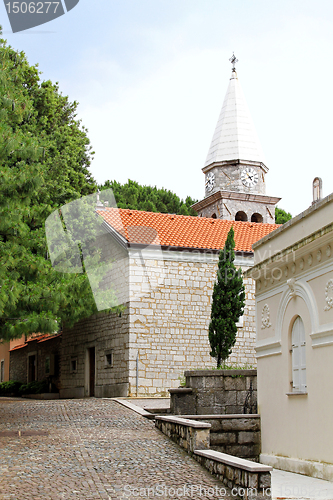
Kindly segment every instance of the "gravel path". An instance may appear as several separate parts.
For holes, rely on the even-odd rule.
[[[206,500],[211,499],[234,499],[224,487],[193,459],[156,429],[153,422],[145,419],[114,401],[97,399],[42,401],[0,399],[0,500],[5,500],[113,499],[162,498]]]

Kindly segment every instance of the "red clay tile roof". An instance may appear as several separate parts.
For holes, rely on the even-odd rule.
[[[50,335],[48,334],[44,334],[38,333],[40,334],[33,334],[28,338],[26,342],[39,341]]]
[[[229,231],[233,225],[235,233],[235,251],[252,252],[252,244],[276,229],[280,225],[225,220],[199,217],[166,214],[132,210],[126,209],[106,208],[97,211],[104,219],[110,225],[130,243],[155,244],[165,246],[199,249],[222,249]]]
[[[38,343],[44,342],[46,341],[53,340],[53,339],[58,337],[62,335],[61,333],[57,334],[53,334],[55,335],[47,334],[45,337],[38,340]]]
[[[27,346],[29,344],[25,343],[23,344],[21,344],[16,346],[9,350],[11,351],[8,352],[12,352],[12,351],[20,349]]]
[[[23,348],[27,346],[29,342],[36,341],[38,343],[50,340],[55,338],[61,336],[61,333],[53,335],[49,334],[33,334],[29,337],[25,343],[15,346],[11,349],[10,348],[10,352]]]

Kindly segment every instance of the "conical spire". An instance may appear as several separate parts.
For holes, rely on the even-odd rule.
[[[256,132],[236,73],[235,66],[237,60],[234,55],[230,60],[233,64],[233,68],[231,78],[214,134],[205,164],[205,168],[213,163],[234,160],[252,161],[265,163],[264,155]]]

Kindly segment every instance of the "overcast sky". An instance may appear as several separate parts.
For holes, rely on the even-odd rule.
[[[126,183],[128,178],[146,184],[168,188],[184,198],[188,195],[201,200],[204,195],[204,176],[202,170],[232,71],[229,59],[234,51],[239,60],[237,71],[270,171],[267,176],[267,194],[281,197],[280,207],[296,215],[312,203],[312,181],[315,176],[322,176],[324,197],[333,191],[332,149],[333,121],[333,2],[328,0],[103,0],[80,0],[79,4],[65,15],[45,25],[17,34],[11,32],[4,4],[0,4],[0,17],[5,39],[16,49],[25,51],[30,64],[38,63],[44,79],[58,81],[62,93],[79,102],[79,116],[86,127],[96,154],[92,167],[92,175],[101,183],[108,179]]]

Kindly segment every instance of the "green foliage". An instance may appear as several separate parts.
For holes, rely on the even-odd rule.
[[[221,365],[221,362],[225,361],[231,353],[236,340],[237,329],[236,324],[244,312],[245,298],[245,292],[241,273],[241,269],[237,270],[234,264],[235,255],[234,250],[235,245],[233,227],[230,228],[224,248],[220,253],[219,258],[217,280],[214,285],[212,300],[211,315],[211,320],[209,326],[209,338],[211,349],[210,355],[216,359],[218,369]]]
[[[275,223],[278,224],[283,224],[292,218],[292,215],[284,210],[277,207],[275,209]]]
[[[11,396],[19,396],[29,394],[34,394],[49,393],[49,383],[45,380],[41,381],[36,381],[25,384],[17,381],[11,381],[0,383],[0,396],[6,397]],[[57,392],[53,385],[52,389],[55,392]]]
[[[49,214],[62,205],[96,190],[96,185],[88,170],[93,155],[86,132],[75,118],[77,103],[71,103],[59,93],[58,87],[49,81],[41,83],[37,67],[29,65],[23,52],[18,53],[6,44],[5,40],[0,39],[0,59],[1,63],[0,78],[0,338],[7,340],[35,332],[54,333],[64,324],[71,326],[79,320],[97,312],[96,307],[86,274],[56,273],[48,259],[44,223]]]
[[[119,208],[164,213],[172,213],[176,214],[196,216],[198,214],[190,207],[197,201],[188,196],[185,201],[181,200],[177,195],[163,188],[159,190],[157,187],[143,186],[132,180],[128,180],[126,184],[123,185],[115,181],[107,181],[99,187],[100,191],[110,188],[112,188],[117,204],[118,209]]]
[[[19,395],[36,394],[47,393],[49,388],[46,380],[42,381],[36,381],[25,384],[24,385],[23,383],[19,389]]]
[[[225,370],[248,370],[253,369],[255,368],[251,365],[247,364],[241,366],[237,364],[230,364],[222,363],[221,365],[212,369]]]
[[[18,396],[19,394],[19,390],[21,386],[21,382],[13,381],[8,381],[6,382],[0,383],[0,396]]]

